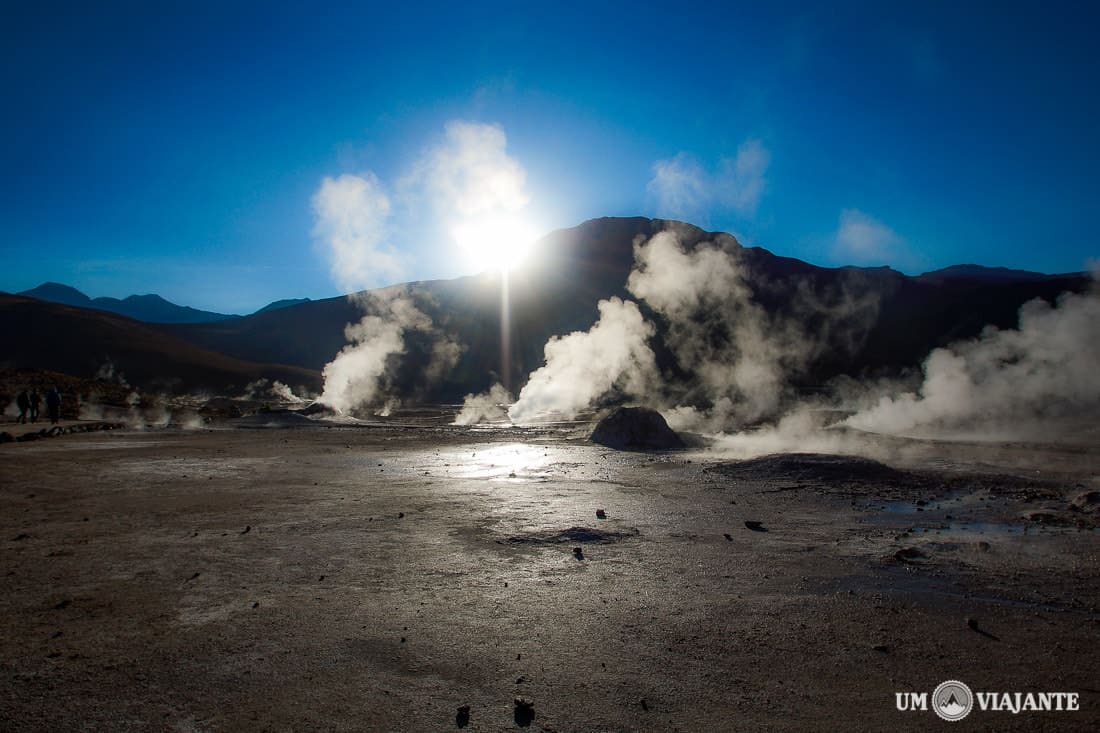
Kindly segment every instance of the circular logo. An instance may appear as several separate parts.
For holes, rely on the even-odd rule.
[[[935,712],[941,719],[953,722],[965,718],[971,711],[973,707],[973,695],[969,687],[960,681],[948,680],[938,685],[932,695],[932,705]]]

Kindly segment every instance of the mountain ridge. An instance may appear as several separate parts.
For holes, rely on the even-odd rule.
[[[589,329],[599,317],[598,302],[615,297],[635,301],[645,318],[654,324],[658,335],[651,340],[661,371],[689,379],[692,365],[679,364],[662,342],[669,325],[644,302],[626,290],[628,278],[635,265],[635,243],[672,229],[689,252],[706,244],[736,256],[756,306],[777,318],[799,318],[804,331],[821,341],[821,349],[797,377],[796,389],[813,389],[840,375],[863,379],[913,372],[932,349],[978,336],[985,327],[1015,328],[1021,304],[1038,297],[1052,303],[1065,291],[1083,291],[1092,285],[1088,276],[1019,277],[995,270],[996,277],[912,277],[888,268],[824,268],[757,247],[744,247],[729,233],[707,232],[688,223],[638,217],[606,217],[552,232],[539,241],[542,254],[537,263],[508,274],[510,340],[502,338],[501,274],[492,273],[390,286],[404,289],[432,323],[432,331],[406,330],[404,351],[392,359],[392,388],[407,399],[435,402],[460,401],[465,394],[483,392],[497,380],[515,394],[544,360],[544,348],[551,338]],[[347,344],[346,328],[364,317],[364,293],[299,302],[217,322],[144,324],[136,339],[148,339],[150,330],[197,349],[251,365],[280,365],[316,376]],[[453,367],[441,376],[429,374],[439,336],[446,335],[458,346]],[[119,370],[153,376],[155,369],[143,365],[140,343],[127,344],[126,358],[109,355]],[[57,353],[25,349],[17,365],[56,368]],[[870,304],[858,320],[838,325],[834,312],[858,303]],[[10,320],[0,338],[21,338]],[[815,311],[802,308],[807,297],[819,304]],[[58,325],[60,339],[69,326]],[[158,355],[160,368],[171,367]]]

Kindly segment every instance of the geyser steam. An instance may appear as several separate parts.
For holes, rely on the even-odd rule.
[[[1100,397],[1100,300],[1095,289],[1084,294],[1064,293],[1054,307],[1038,298],[1021,306],[1018,329],[1002,331],[989,326],[979,338],[934,350],[923,363],[924,381],[919,390],[886,397],[845,421],[852,427],[876,432],[901,433],[920,427],[990,427],[1018,429],[1028,423],[1050,417],[1068,415],[1096,406]]]
[[[382,181],[373,173],[326,178],[312,200],[317,220],[314,232],[329,256],[335,281],[346,291],[364,290],[398,278],[404,274],[403,262],[387,242],[394,217],[403,217],[406,222],[424,219],[425,213],[454,238],[480,222],[514,214],[527,204],[524,168],[506,153],[506,136],[498,126],[452,120],[445,128],[444,142],[427,150],[398,181],[396,201],[406,207],[396,209]],[[412,329],[432,337],[431,360],[424,373],[429,382],[440,380],[454,366],[464,347],[435,326],[404,287],[361,293],[350,296],[364,309],[364,318],[344,329],[348,344],[324,369],[324,389],[319,401],[342,412],[394,402],[390,393],[392,358],[405,353],[405,334]]]

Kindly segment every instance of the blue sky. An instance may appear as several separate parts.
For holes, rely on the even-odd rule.
[[[344,291],[317,199],[325,181],[365,180],[382,209],[369,245],[394,257],[395,268],[374,267],[369,257],[356,284],[467,275],[474,263],[451,238],[461,192],[441,192],[436,179],[469,158],[456,130],[472,131],[480,170],[507,171],[512,188],[495,201],[542,233],[599,216],[666,216],[733,233],[743,242],[819,264],[889,265],[910,274],[965,261],[1054,272],[1083,270],[1098,255],[1093,218],[1100,198],[1100,78],[1095,40],[1100,6],[1089,3],[807,3],[743,4],[543,3],[324,3],[46,3],[6,7],[0,34],[0,74],[7,108],[0,118],[0,210],[1,290],[18,291],[50,279],[71,284],[96,297],[155,292],[179,303],[226,312],[248,312],[281,297],[327,297]]]

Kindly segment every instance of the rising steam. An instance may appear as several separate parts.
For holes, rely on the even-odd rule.
[[[509,414],[517,422],[529,421],[546,412],[572,417],[614,390],[624,397],[660,408],[675,428],[714,432],[780,415],[781,407],[792,397],[792,381],[830,342],[842,342],[840,334],[867,330],[877,312],[877,301],[841,293],[815,295],[807,289],[796,289],[791,312],[816,319],[818,327],[812,337],[804,326],[805,318],[773,316],[756,302],[741,247],[728,235],[687,247],[677,225],[635,244],[635,265],[626,287],[664,321],[663,345],[676,358],[677,375],[660,375],[649,343],[659,331],[633,302],[614,299],[600,303],[600,320],[587,332],[552,339],[545,347],[546,365],[533,373]]]
[[[613,388],[629,396],[639,397],[650,391],[657,382],[657,370],[654,355],[646,341],[655,334],[654,327],[644,319],[636,304],[613,297],[598,303],[600,318],[587,332],[575,332],[562,337],[552,337],[544,347],[546,364],[531,374],[517,401],[509,410],[509,417],[516,423],[524,423],[551,415],[571,419]]]
[[[507,405],[513,402],[513,398],[510,392],[499,383],[494,383],[487,392],[479,394],[467,394],[464,400],[464,404],[452,424],[459,425],[469,425],[487,422],[502,422],[508,419]]]
[[[858,429],[895,434],[907,432],[919,427],[945,428],[996,426],[999,430],[1046,418],[1074,414],[1096,406],[1100,399],[1100,300],[1095,290],[1084,294],[1063,293],[1055,307],[1038,298],[1021,306],[1017,330],[1000,330],[989,326],[979,338],[932,351],[923,364],[924,381],[919,390],[880,398],[878,402],[848,419],[847,424]]]
[[[334,280],[345,290],[359,290],[393,281],[404,273],[403,263],[388,242],[393,218],[422,219],[427,214],[460,245],[462,237],[486,222],[515,213],[527,204],[524,168],[506,153],[506,138],[499,126],[458,121],[447,124],[443,142],[428,149],[398,180],[396,200],[407,208],[396,207],[384,184],[373,172],[324,179],[312,202],[317,219],[315,233],[330,258]],[[405,336],[411,329],[432,337],[431,358],[424,375],[429,384],[444,378],[465,348],[437,326],[415,304],[407,288],[351,295],[364,311],[364,318],[344,329],[348,344],[324,369],[324,387],[319,402],[343,412],[366,409],[395,402],[391,391],[394,360],[406,352]]]

